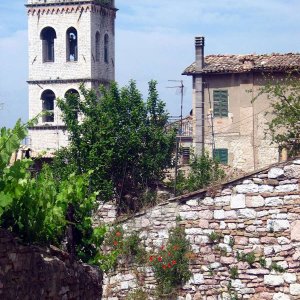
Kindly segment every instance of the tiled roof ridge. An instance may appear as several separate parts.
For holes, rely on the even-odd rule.
[[[195,62],[185,69],[183,73],[185,75],[207,73],[241,73],[255,71],[285,71],[289,70],[300,69],[300,53],[281,53],[255,54],[212,54],[205,56],[204,68],[198,70]]]

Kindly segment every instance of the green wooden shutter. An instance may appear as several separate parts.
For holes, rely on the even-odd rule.
[[[214,110],[214,116],[217,117],[228,117],[228,91],[226,90],[214,90],[213,92]]]
[[[218,148],[220,149],[215,149],[213,155],[215,160],[216,158],[220,163],[224,164],[228,164],[228,149],[222,148]]]

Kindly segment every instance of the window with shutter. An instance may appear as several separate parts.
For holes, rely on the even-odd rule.
[[[228,149],[222,148],[218,148],[220,149],[215,149],[213,154],[214,158],[214,159],[218,160],[221,164],[228,164]]]
[[[228,91],[226,90],[214,90],[213,92],[214,110],[214,116],[217,117],[228,117]]]

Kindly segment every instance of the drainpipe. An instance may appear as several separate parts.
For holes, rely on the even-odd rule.
[[[195,91],[193,107],[194,131],[193,135],[195,151],[195,155],[200,155],[204,154],[204,137],[205,139],[204,122],[205,118],[204,113],[204,82],[202,74],[196,74],[199,72],[201,72],[204,66],[204,49],[205,41],[204,37],[195,37],[195,47],[196,69],[196,73],[193,79],[194,81],[194,89]]]

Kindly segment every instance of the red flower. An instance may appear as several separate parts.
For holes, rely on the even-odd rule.
[[[171,268],[171,264],[169,262],[168,264],[168,268]]]
[[[118,233],[117,231],[115,235],[119,237],[120,235],[121,237],[121,232],[118,231]]]
[[[168,267],[165,265],[163,265],[162,268],[165,269]]]
[[[172,265],[175,265],[176,263],[176,261],[174,259],[172,262]]]
[[[172,253],[168,252],[168,256],[171,256],[171,254]]]
[[[158,261],[161,262],[162,262],[162,257],[158,257]]]
[[[161,250],[164,250],[164,246],[161,246]]]
[[[154,258],[153,256],[150,256],[149,259],[150,262],[152,262]]]
[[[119,244],[117,243],[119,242],[115,241],[113,242],[114,246],[117,246]]]

